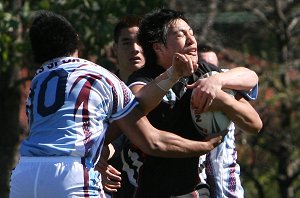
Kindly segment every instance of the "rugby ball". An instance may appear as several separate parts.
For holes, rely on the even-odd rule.
[[[220,111],[210,111],[202,113],[199,113],[197,109],[194,109],[190,104],[191,116],[194,124],[198,132],[205,136],[209,136],[213,134],[222,132],[226,130],[232,122],[227,116],[226,114]],[[231,95],[233,98],[235,93],[233,90],[232,90],[226,89],[224,91]],[[207,77],[213,75],[218,72],[210,72],[205,75]]]

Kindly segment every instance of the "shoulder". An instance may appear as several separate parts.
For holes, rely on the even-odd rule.
[[[164,72],[164,69],[161,67],[157,65],[152,66],[146,65],[146,66],[134,72],[130,75],[128,79],[127,84],[131,84],[138,81],[142,82],[147,83],[151,81],[157,77],[159,75]]]
[[[214,65],[204,61],[199,61],[198,63],[198,67],[195,73],[196,75],[201,76],[209,72],[214,71],[221,72],[221,69],[218,67]]]

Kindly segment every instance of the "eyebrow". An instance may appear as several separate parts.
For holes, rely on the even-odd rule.
[[[119,40],[120,41],[133,41],[134,39],[128,37],[124,37]]]
[[[185,28],[179,27],[174,30],[173,28],[174,32],[173,30],[174,33],[180,32],[184,32],[192,30],[192,28],[188,26],[188,28]]]

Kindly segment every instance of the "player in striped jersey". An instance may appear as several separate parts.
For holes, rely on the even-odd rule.
[[[237,161],[237,153],[235,145],[235,124],[233,123],[227,128],[228,132],[224,139],[222,143],[210,152],[205,156],[201,156],[200,161],[200,165],[204,160],[205,174],[204,176],[202,171],[199,175],[205,178],[210,187],[211,196],[217,198],[244,198],[244,190],[241,184],[240,175],[240,167]],[[205,61],[203,64],[210,63],[215,66],[219,66],[218,58],[216,54],[210,46],[206,45],[198,45],[198,55],[200,60]],[[257,98],[258,84],[249,92],[238,92],[245,97],[239,100],[246,102],[246,100],[254,100]],[[258,133],[255,130],[254,134]],[[202,165],[199,167],[203,167]]]

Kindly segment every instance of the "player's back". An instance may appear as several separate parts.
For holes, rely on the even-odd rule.
[[[27,100],[27,112],[29,120],[29,127],[30,133],[28,138],[24,142],[21,147],[21,156],[75,156],[84,157],[89,152],[90,157],[95,157],[100,148],[100,143],[103,139],[109,117],[116,112],[116,95],[118,86],[114,86],[114,83],[120,83],[118,79],[111,73],[105,69],[97,65],[83,59],[68,57],[53,60],[45,64],[37,70],[37,73],[32,82],[30,94]],[[94,144],[97,140],[98,144]]]

